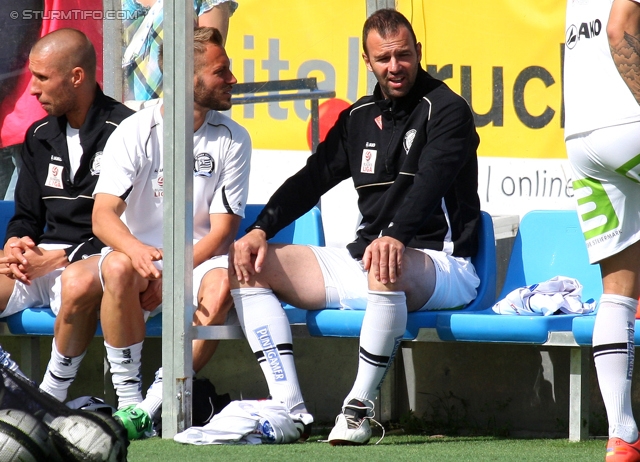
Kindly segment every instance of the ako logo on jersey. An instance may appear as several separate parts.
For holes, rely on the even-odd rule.
[[[584,22],[578,27],[573,24],[567,28],[565,35],[565,44],[568,49],[572,50],[582,38],[587,39],[597,36],[602,32],[602,23],[598,18],[593,21],[589,22]]]

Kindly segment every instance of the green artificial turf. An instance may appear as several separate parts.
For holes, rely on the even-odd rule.
[[[513,439],[489,437],[436,437],[409,435],[392,435],[384,438],[378,445],[371,444],[361,447],[332,447],[328,444],[319,442],[320,436],[312,437],[309,442],[286,445],[266,445],[244,446],[215,445],[205,446],[183,445],[172,441],[155,438],[131,442],[128,453],[128,462],[178,461],[182,462],[245,461],[275,462],[294,461],[347,461],[351,462],[362,461],[370,462],[381,461],[466,461],[480,462],[484,461],[535,462],[569,461],[573,462],[604,461],[605,440],[592,440],[576,443],[572,443],[565,439]]]

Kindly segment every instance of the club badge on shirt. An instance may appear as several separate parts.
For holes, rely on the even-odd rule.
[[[58,189],[63,189],[62,177],[62,173],[65,167],[55,164],[49,164],[48,173],[47,178],[45,182],[45,186],[46,186]]]
[[[403,142],[403,146],[405,150],[406,154],[408,154],[417,133],[415,129],[411,129],[405,134]]]
[[[94,155],[91,160],[90,168],[90,172],[92,176],[97,176],[100,174],[101,164],[101,160],[103,153],[103,151],[99,151],[94,154]]]
[[[367,173],[371,174],[375,173],[375,163],[377,154],[377,150],[368,149],[364,149],[363,151],[361,167],[361,173]]]
[[[211,155],[207,153],[200,153],[195,156],[194,163],[194,172],[196,176],[211,177],[214,170],[214,161]]]

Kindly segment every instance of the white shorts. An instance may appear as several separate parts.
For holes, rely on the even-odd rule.
[[[640,121],[623,125],[609,127],[570,137],[566,142],[567,152],[575,177],[573,185],[579,219],[587,247],[590,263],[596,263],[617,253],[640,240],[640,170]]]
[[[192,283],[193,297],[193,309],[198,306],[197,297],[200,286],[205,275],[210,271],[217,268],[228,269],[228,255],[223,255],[221,256],[215,256],[197,266],[193,271],[193,279]],[[98,261],[100,280],[104,289],[104,282],[101,269],[104,258],[114,250],[109,247],[104,247],[102,250],[99,262]],[[163,261],[162,260],[154,262],[154,264],[159,270],[163,270]],[[152,312],[153,317],[161,311],[161,305]]]
[[[0,318],[5,317],[31,307],[50,307],[56,317],[61,307],[61,275],[64,268],[60,268],[32,281],[31,285],[26,285],[19,281],[16,281],[11,295],[4,311],[0,314]],[[67,244],[41,244],[37,247],[47,250],[63,249],[69,247]]]
[[[368,294],[368,284],[367,273],[364,269],[362,261],[354,260],[346,248],[338,248],[309,246],[314,253],[321,268],[324,279],[326,294],[326,307],[343,309],[362,310],[366,309]],[[477,294],[476,290],[480,282],[473,265],[469,259],[449,256],[443,252],[425,249],[415,249],[426,253],[433,260],[436,271],[436,281],[434,293],[430,299],[420,310],[429,310],[452,309],[464,306],[474,300]]]

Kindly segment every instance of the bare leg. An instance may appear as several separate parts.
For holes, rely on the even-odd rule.
[[[203,278],[198,294],[198,306],[194,316],[194,325],[201,326],[224,325],[229,311],[233,304],[233,300],[229,292],[229,282],[227,270],[219,268],[209,271]],[[202,340],[198,339],[193,341],[193,368],[196,373],[200,371],[207,363],[215,352],[220,340]]]
[[[75,378],[87,348],[96,331],[99,305],[102,293],[97,264],[100,257],[96,256],[71,264],[61,273],[61,306],[54,325],[54,338],[52,344],[51,357],[41,384],[40,388],[62,401],[66,400],[68,388]]]
[[[104,282],[104,293],[101,306],[101,320],[108,360],[111,367],[112,379],[118,398],[118,409],[142,402],[141,377],[140,369],[141,365],[142,344],[145,334],[145,324],[143,311],[141,307],[140,294],[149,286],[149,281],[143,278],[133,267],[130,258],[122,253],[115,251],[108,254],[102,263],[102,271]]]
[[[96,332],[98,312],[102,295],[102,287],[99,279],[97,263],[100,258],[96,256],[91,258],[73,263],[62,272],[62,303],[55,322],[54,335],[58,351],[65,356],[74,357],[84,353]]]
[[[129,258],[125,254],[113,251],[105,258],[102,265],[102,272],[105,285],[100,314],[105,342],[114,347],[122,348],[143,341],[145,334],[144,314],[140,304],[140,293],[146,289],[148,281],[140,276],[133,267]]]

